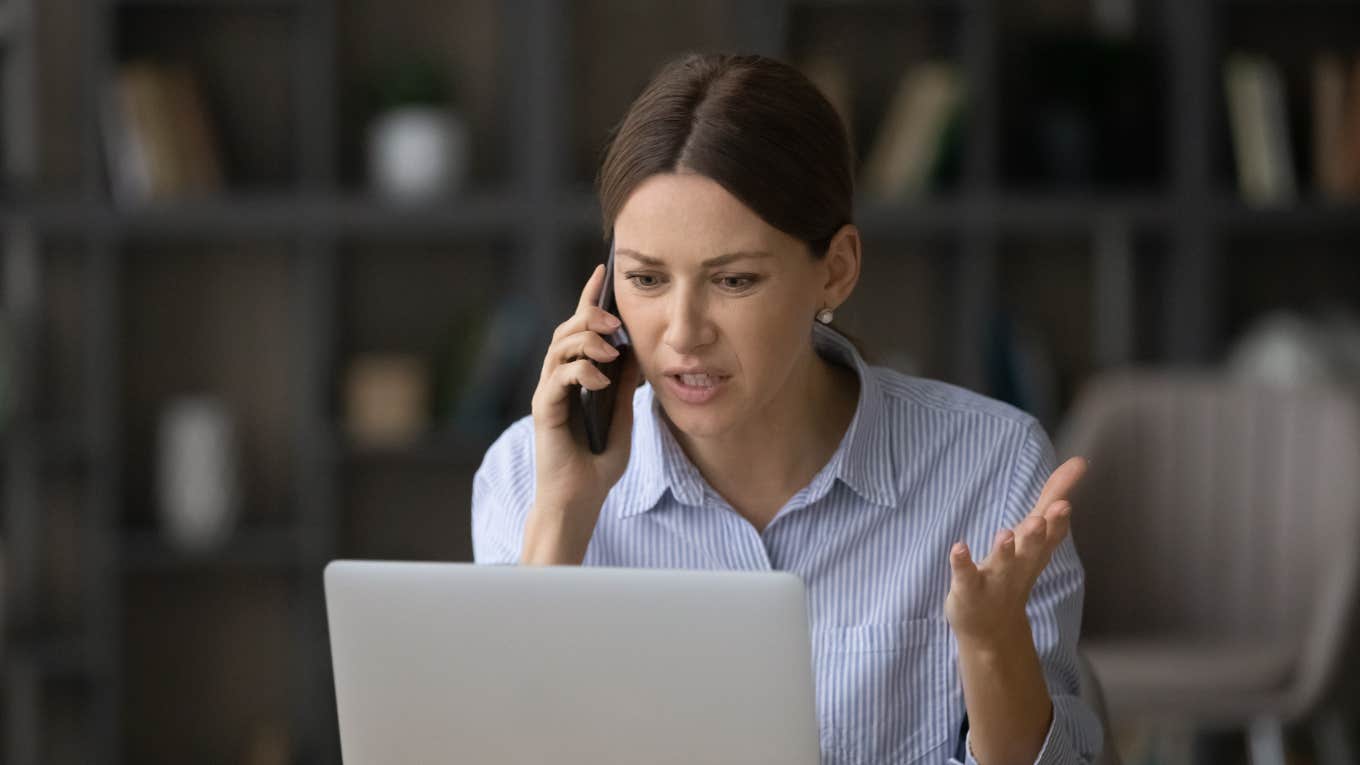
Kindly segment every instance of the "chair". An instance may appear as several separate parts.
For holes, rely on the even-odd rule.
[[[1284,765],[1283,726],[1313,717],[1319,719],[1320,752],[1349,761],[1349,748],[1333,711],[1321,708],[1345,645],[1357,592],[1357,545],[1360,541],[1360,411],[1350,394],[1331,387],[1279,388],[1236,382],[1211,373],[1129,370],[1094,379],[1081,393],[1055,439],[1061,456],[1085,455],[1091,464],[1074,495],[1073,535],[1087,572],[1082,649],[1101,679],[1114,718],[1171,719],[1209,726],[1247,729],[1253,765]]]
[[[1080,649],[1078,654],[1081,690],[1080,697],[1096,714],[1101,723],[1104,741],[1103,749],[1093,765],[1121,765],[1119,754],[1114,745],[1105,696],[1097,675],[1089,660]]]

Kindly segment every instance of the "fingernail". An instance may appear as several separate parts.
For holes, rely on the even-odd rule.
[[[616,328],[620,326],[621,320],[614,316],[611,315],[606,317],[605,321],[606,325],[612,328]]]
[[[610,346],[606,349],[608,350],[608,354],[611,359],[619,357],[619,352],[615,347]]]

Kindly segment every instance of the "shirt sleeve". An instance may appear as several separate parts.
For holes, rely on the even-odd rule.
[[[531,417],[526,416],[512,425],[490,446],[473,478],[471,513],[471,531],[474,562],[481,564],[518,564],[522,548],[524,526],[534,493],[533,438]]]
[[[1053,705],[1053,717],[1044,742],[1035,761],[1036,765],[1091,765],[1099,755],[1104,744],[1102,726],[1094,711],[1079,697],[1081,680],[1077,649],[1084,591],[1084,571],[1070,533],[1056,550],[1035,584],[1026,608],[1036,648]],[[1024,443],[1016,459],[1013,476],[1006,501],[1007,524],[1013,528],[1032,510],[1057,462],[1052,444],[1037,420],[1030,419]],[[981,765],[972,754],[970,729],[962,745],[951,747],[950,765]],[[1074,507],[1074,514],[1083,511]]]

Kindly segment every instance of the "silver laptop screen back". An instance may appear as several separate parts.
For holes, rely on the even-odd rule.
[[[746,763],[813,764],[820,761],[803,582],[793,574],[774,572],[719,572],[583,567],[528,567],[338,561],[327,566],[325,579],[343,758],[348,765],[451,762],[484,763]]]

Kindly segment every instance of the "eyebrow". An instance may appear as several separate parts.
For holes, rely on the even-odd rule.
[[[706,267],[721,266],[744,258],[764,258],[771,257],[772,253],[765,251],[738,251],[725,254],[703,261],[702,266]],[[661,266],[665,265],[663,260],[626,248],[615,248],[615,255],[627,255],[646,265],[655,266]]]

